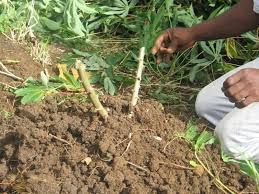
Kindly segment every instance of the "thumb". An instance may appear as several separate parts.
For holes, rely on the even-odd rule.
[[[155,44],[153,48],[152,49],[152,54],[154,55],[158,53],[161,47],[163,42],[164,42],[164,34],[163,34],[159,36],[155,42]]]
[[[178,50],[178,44],[177,40],[174,40],[169,46],[168,48],[162,47],[160,49],[161,52],[169,54],[173,54],[174,52]]]

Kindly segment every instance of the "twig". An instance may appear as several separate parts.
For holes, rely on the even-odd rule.
[[[93,169],[88,177],[89,179],[94,173],[94,172],[96,169],[102,167],[100,166],[95,166],[97,167],[93,167],[95,168]]]
[[[133,141],[131,139],[127,146],[125,150],[122,154],[121,157],[128,151]]]
[[[76,65],[79,69],[79,73],[84,87],[87,92],[89,92],[90,97],[93,103],[97,110],[106,122],[108,118],[108,113],[107,111],[103,106],[99,100],[98,96],[95,91],[93,87],[91,85],[89,79],[89,75],[85,70],[85,66],[82,62],[78,60],[76,63]]]
[[[0,66],[3,70],[2,72],[0,69],[0,74],[10,77],[16,80],[23,81],[23,79],[17,76],[10,72],[4,64],[0,61]]]
[[[167,148],[174,140],[178,138],[179,137],[175,137],[171,140],[164,146],[163,151],[165,153]]]
[[[54,135],[49,133],[48,135],[53,138],[59,141],[69,145],[70,146],[71,146],[73,145],[69,142],[65,140]]]
[[[115,147],[117,147],[129,139],[127,138],[125,138],[125,139],[115,145]]]
[[[224,193],[228,193],[235,194],[235,192],[230,189],[225,185],[216,177],[212,174],[212,173],[204,164],[200,159],[198,156],[197,152],[195,150],[195,156],[197,160],[200,164],[207,172],[220,186],[220,188],[218,185],[218,188],[222,190]]]
[[[14,39],[13,39],[3,32],[0,33],[2,34],[8,39],[11,41],[14,41]]]
[[[142,167],[131,162],[127,161],[128,164],[133,166],[140,170],[147,172],[150,172],[148,170]]]
[[[8,88],[15,89],[16,89],[16,88],[10,85],[3,82],[0,82],[0,85],[2,85]]]
[[[159,164],[169,165],[170,166],[171,165],[177,168],[183,169],[186,170],[195,170],[195,168],[192,168],[183,166],[170,162],[171,163],[159,162]]]
[[[137,72],[135,85],[132,98],[132,102],[131,103],[133,107],[136,106],[139,96],[138,97],[139,93],[140,87],[142,76],[143,71],[145,66],[144,65],[145,49],[145,47],[143,47],[140,49],[139,60],[138,68]]]
[[[2,60],[2,63],[5,65],[10,65],[19,63],[21,61],[15,60],[10,60],[6,59],[8,60]]]
[[[14,74],[7,73],[3,71],[0,71],[0,74],[4,75],[8,77],[10,77],[16,80],[22,81],[23,79],[14,75]]]

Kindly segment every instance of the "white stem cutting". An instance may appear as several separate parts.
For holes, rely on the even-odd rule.
[[[139,59],[138,68],[136,78],[135,85],[132,98],[132,102],[131,103],[133,107],[136,106],[137,102],[139,98],[139,92],[141,84],[142,76],[143,71],[145,67],[144,64],[145,51],[145,47],[142,47],[140,50]]]

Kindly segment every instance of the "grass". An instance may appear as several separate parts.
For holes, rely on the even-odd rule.
[[[147,73],[146,84],[157,83],[156,76],[163,77],[158,82],[159,85],[154,90],[167,83],[173,81],[179,83],[190,84],[190,82],[195,84],[200,82],[200,80],[205,80],[204,85],[222,74],[231,66],[232,61],[239,60],[246,61],[256,56],[256,51],[251,52],[251,46],[255,43],[252,41],[256,38],[256,34],[251,33],[244,38],[233,39],[230,41],[214,41],[207,43],[198,43],[195,48],[178,56],[174,56],[173,60],[171,64],[164,64],[158,67],[156,65],[153,58],[149,53],[151,47],[155,38],[162,30],[172,26],[189,26],[195,23],[198,23],[205,19],[214,17],[220,13],[233,3],[232,1],[224,4],[219,1],[212,3],[204,4],[194,1],[193,5],[179,1],[169,1],[155,0],[148,2],[116,0],[118,1],[91,1],[84,5],[80,6],[82,2],[77,0],[65,2],[58,0],[51,0],[47,2],[36,3],[23,1],[17,2],[7,3],[3,10],[11,18],[4,23],[5,29],[9,27],[19,37],[25,38],[31,30],[36,33],[39,38],[62,42],[77,50],[94,54],[106,60],[109,55],[117,54],[116,64],[119,63],[120,67],[113,66],[114,73],[123,74],[131,77],[136,65],[129,67],[129,63],[136,63],[136,57],[141,46],[145,46],[147,49],[148,57],[146,58],[147,64],[150,74]],[[16,25],[12,26],[9,23],[21,15]],[[115,86],[119,86],[121,81],[111,80]],[[38,56],[43,55],[42,61],[47,61],[45,55],[35,53]],[[24,10],[17,9],[19,5],[24,5]],[[24,29],[21,33],[16,29]],[[208,11],[204,11],[205,4]],[[242,47],[237,46],[241,42]],[[247,53],[254,53],[248,56]],[[52,36],[48,36],[51,32]],[[130,55],[127,51],[131,51]],[[211,10],[214,10],[210,15]],[[101,84],[104,85],[103,80]]]

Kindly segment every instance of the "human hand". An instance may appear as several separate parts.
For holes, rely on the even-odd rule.
[[[192,33],[191,28],[175,28],[171,29],[168,29],[165,31],[158,37],[152,50],[152,54],[157,56],[157,62],[159,65],[162,61],[165,62],[169,62],[172,54],[177,51],[183,50],[192,47],[196,41],[195,40]]]
[[[240,108],[245,107],[249,105],[254,102],[259,102],[259,69],[252,68],[248,68],[242,70],[231,76],[223,83],[223,90],[224,94],[228,97],[230,101],[236,104],[236,106]]]

